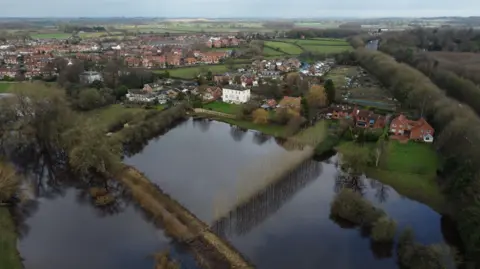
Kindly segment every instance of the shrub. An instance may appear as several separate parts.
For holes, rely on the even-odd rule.
[[[393,241],[395,234],[397,225],[395,221],[387,217],[383,217],[374,222],[373,225],[371,233],[371,237],[374,241],[379,242],[386,242]]]
[[[359,225],[366,226],[370,226],[381,217],[385,216],[385,212],[383,210],[375,208],[371,203],[363,198],[357,193],[349,189],[343,189],[335,198],[332,203],[331,208],[331,214],[332,214]]]
[[[415,242],[415,237],[413,231],[410,229],[406,229],[400,236],[397,249],[397,254],[398,262],[401,268],[410,269],[444,269],[455,268],[455,253],[448,246],[440,245],[423,245]]]

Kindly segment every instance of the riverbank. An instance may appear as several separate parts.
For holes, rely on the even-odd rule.
[[[226,123],[237,126],[241,128],[246,129],[258,131],[264,134],[280,138],[287,138],[286,131],[286,127],[284,126],[273,124],[257,124],[252,122],[252,121],[236,119],[233,115],[228,114],[222,115],[217,112],[213,111],[209,112],[208,110],[204,110],[201,112],[196,112],[193,116],[197,118],[202,118],[209,119]]]
[[[0,268],[11,269],[21,269],[22,267],[21,257],[19,255],[17,248],[17,236],[13,219],[7,207],[0,207]]]
[[[155,185],[140,172],[134,168],[129,166],[124,166],[121,172],[114,176],[129,189],[132,195],[142,208],[153,216],[155,220],[162,224],[167,234],[180,242],[185,244],[190,247],[197,261],[202,267],[211,269],[236,268],[255,268],[228,243],[211,232],[208,226],[197,218],[185,208]]]

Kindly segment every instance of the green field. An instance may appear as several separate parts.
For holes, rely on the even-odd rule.
[[[211,71],[214,75],[217,74],[221,74],[225,73],[229,71],[226,65],[203,65],[201,66],[189,67],[172,69],[168,71],[172,77],[186,79],[192,79],[202,72],[202,68],[206,71]],[[155,72],[162,73],[166,71],[164,70],[156,70],[158,71],[153,71]],[[241,67],[241,65],[237,65],[237,67]]]
[[[21,269],[22,267],[21,261],[17,249],[17,237],[13,221],[11,217],[10,213],[6,207],[0,207],[0,268],[11,269]]]
[[[350,46],[322,46],[312,45],[314,46],[309,45],[307,46],[301,46],[303,47],[305,51],[309,51],[313,53],[324,53],[328,54],[335,53],[339,53],[345,51],[350,51],[354,49]]]
[[[235,114],[237,113],[239,109],[239,105],[225,103],[223,102],[216,101],[204,105],[203,108],[206,109],[224,113],[229,114]]]
[[[31,37],[35,39],[66,39],[70,37],[71,35],[72,34],[64,33],[38,33],[36,34],[30,34]]]
[[[0,93],[2,93],[9,92],[9,91],[11,87],[12,83],[10,83],[0,82]]]
[[[438,164],[438,159],[435,151],[431,144],[418,143],[410,142],[406,144],[402,144],[396,141],[391,141],[389,144],[388,156],[384,169],[394,172],[421,174],[429,176],[435,175]]]
[[[147,111],[142,108],[127,108],[120,104],[111,105],[106,107],[93,110],[84,113],[85,118],[83,122],[90,126],[91,126],[97,129],[101,129],[106,130],[111,124],[115,122],[119,119],[127,117],[127,114],[131,114],[136,115],[140,113],[144,113]]]
[[[346,40],[342,39],[322,38],[316,38],[314,39],[280,39],[278,40],[287,43],[292,44],[292,46],[296,46],[297,49],[301,49],[297,46],[300,46],[303,51],[309,51],[315,53],[338,53],[347,50],[353,50],[353,49]]]
[[[346,40],[342,39],[322,38],[315,38],[313,39],[297,40],[293,43],[295,43],[302,46],[307,45],[316,45],[335,46],[350,46],[348,42]]]
[[[264,47],[263,51],[263,55],[266,56],[280,56],[285,54],[281,51],[278,51],[268,47]]]
[[[269,41],[265,41],[265,45],[273,48],[277,48],[282,51],[288,54],[293,55],[297,55],[301,53],[302,53],[302,49],[299,47],[293,44],[286,42]]]
[[[402,144],[396,141],[390,141],[388,144],[388,150],[380,159],[380,163],[379,167],[369,167],[365,170],[367,177],[375,179],[394,188],[396,192],[411,199],[424,203],[439,213],[448,213],[448,209],[445,205],[445,199],[435,179],[438,160],[436,153],[432,146],[433,145],[411,142],[407,144]],[[339,151],[346,150],[352,150],[351,146],[354,142],[347,142],[338,147]],[[368,145],[372,150],[376,147],[374,143]]]
[[[449,209],[445,207],[445,199],[436,181],[436,171],[438,163],[438,159],[435,151],[432,145],[412,142],[406,144],[402,144],[396,141],[389,141],[386,153],[381,157],[379,167],[367,167],[366,172],[367,176],[389,185],[395,189],[399,194],[426,204],[439,213],[447,213]],[[343,150],[352,150],[352,142],[348,142],[342,144],[339,148],[340,152]],[[368,144],[372,149],[375,148],[375,144]]]
[[[203,22],[171,21],[172,22],[167,22],[155,24],[137,25],[118,25],[114,27],[125,30],[132,31],[163,33],[167,32],[172,33],[204,32],[229,32],[250,31],[259,32],[270,31],[272,30],[263,27],[262,23],[248,22],[224,22],[220,23],[216,22]]]

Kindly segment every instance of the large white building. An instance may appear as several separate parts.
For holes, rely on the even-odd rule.
[[[102,76],[99,72],[91,71],[86,71],[80,74],[80,81],[85,84],[90,84],[97,80],[102,81],[103,81],[103,77]]]
[[[249,101],[251,97],[251,94],[250,89],[241,86],[235,85],[230,85],[223,88],[222,93],[222,98],[223,102],[230,103],[234,103],[238,104],[241,103],[245,103]]]

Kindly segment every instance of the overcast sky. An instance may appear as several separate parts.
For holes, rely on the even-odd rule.
[[[0,0],[1,5],[0,12],[0,17],[80,17],[119,16],[132,17],[136,16],[151,17],[275,17],[279,18],[322,17],[394,17],[443,16],[474,16],[480,14],[480,1],[470,0],[333,0],[299,0],[293,1],[279,0],[149,0]]]

